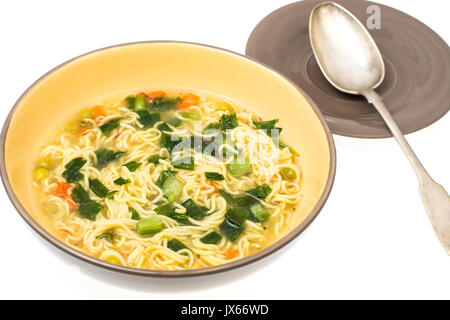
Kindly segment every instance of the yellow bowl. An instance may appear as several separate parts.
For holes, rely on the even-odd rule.
[[[20,98],[11,111],[3,127],[1,138],[0,172],[8,194],[19,213],[39,234],[56,246],[69,253],[88,262],[117,271],[154,276],[191,276],[227,270],[253,262],[279,249],[300,234],[319,212],[328,197],[335,175],[335,149],[331,134],[318,108],[304,92],[280,74],[249,58],[223,49],[197,44],[181,42],[163,42],[159,41],[124,44],[102,49],[80,56],[57,67],[36,81]],[[214,267],[180,271],[166,271],[137,269],[111,264],[89,256],[66,245],[54,237],[39,220],[38,207],[32,184],[32,173],[40,146],[45,141],[74,113],[100,97],[117,92],[149,87],[179,87],[211,92],[217,95],[228,97],[258,112],[266,119],[279,118],[284,140],[300,153],[299,162],[303,170],[302,190],[304,195],[296,210],[296,217],[280,239],[258,253],[230,263]]]

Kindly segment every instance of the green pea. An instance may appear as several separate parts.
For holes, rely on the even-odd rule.
[[[286,167],[281,170],[281,174],[284,179],[291,181],[295,180],[297,176],[296,172],[292,168]]]

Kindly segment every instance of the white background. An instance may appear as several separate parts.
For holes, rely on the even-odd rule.
[[[48,244],[29,228],[12,206],[3,188],[0,189],[0,298],[70,298],[221,299],[386,298],[450,298],[450,261],[436,239],[419,199],[415,176],[393,139],[367,140],[334,136],[337,150],[337,176],[330,198],[316,220],[299,238],[279,252],[251,266],[223,274],[199,278],[170,280],[140,278],[113,273],[78,261]],[[24,90],[45,72],[71,58],[92,50],[120,43],[147,40],[182,40],[210,44],[243,53],[249,35],[256,24],[269,13],[290,1],[207,0],[203,1],[0,1],[0,24],[2,48],[0,54],[1,122]],[[431,175],[449,190],[450,186],[449,153],[450,119],[448,115],[435,124],[407,137]],[[448,4],[443,0],[378,0],[383,3],[404,11],[427,24],[449,42],[450,38],[448,12],[435,6]]]

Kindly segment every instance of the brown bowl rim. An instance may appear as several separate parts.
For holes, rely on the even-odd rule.
[[[0,175],[9,198],[16,209],[30,227],[51,244],[72,256],[86,262],[109,270],[128,274],[151,277],[172,278],[189,277],[214,274],[239,268],[262,259],[277,251],[299,236],[316,217],[323,207],[331,191],[334,182],[336,170],[336,151],[334,141],[330,130],[321,112],[316,104],[305,92],[289,79],[265,64],[254,58],[222,48],[194,42],[166,40],[154,40],[152,41],[143,41],[118,44],[94,50],[75,57],[55,67],[43,75],[25,90],[13,106],[4,123],[0,137]],[[298,90],[315,112],[326,134],[330,152],[330,162],[328,178],[324,190],[316,205],[302,223],[282,238],[259,252],[232,262],[217,266],[202,268],[175,271],[150,269],[138,269],[109,263],[88,255],[67,245],[53,236],[38,223],[23,207],[13,191],[6,169],[5,152],[5,143],[10,123],[16,109],[28,92],[49,75],[62,68],[67,64],[91,54],[119,47],[140,44],[147,44],[151,43],[165,43],[184,44],[203,47],[225,52],[260,65],[284,79]]]

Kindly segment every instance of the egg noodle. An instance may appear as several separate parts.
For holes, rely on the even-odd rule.
[[[218,148],[232,155],[241,154],[250,160],[251,173],[238,176],[230,174],[226,164],[230,162],[230,157],[220,158],[192,148],[175,149],[171,152],[161,145],[163,131],[158,130],[161,120],[149,128],[144,128],[137,113],[127,107],[125,97],[105,101],[102,105],[106,113],[95,116],[89,115],[82,120],[83,129],[80,133],[73,130],[62,130],[40,153],[40,159],[49,159],[48,173],[34,181],[43,209],[43,215],[50,221],[55,235],[66,244],[97,258],[129,267],[165,270],[180,270],[220,265],[255,253],[279,238],[283,230],[290,222],[296,205],[301,199],[301,170],[296,161],[296,157],[288,147],[278,145],[277,140],[255,127],[253,120],[261,121],[259,115],[233,103],[227,102],[228,110],[212,99],[200,95],[199,101],[182,110],[176,109],[171,115],[182,123],[176,127],[169,124],[171,130],[164,133],[172,137],[198,136],[203,139],[208,136],[207,125],[219,123],[224,114],[229,114],[231,110],[236,113],[237,127],[227,131],[227,140]],[[220,234],[220,228],[230,207],[219,190],[223,190],[235,197],[242,196],[246,191],[261,185],[269,186],[270,193],[263,199],[258,199],[259,203],[270,213],[270,217],[264,222],[245,221],[245,228],[234,242],[224,236],[215,244],[204,243],[201,239],[210,232],[215,231]],[[102,209],[93,220],[84,218],[76,209],[76,205],[57,192],[58,184],[65,183],[64,173],[68,162],[76,158],[81,158],[87,161],[79,170],[83,177],[76,183],[89,193],[90,199],[102,205]],[[167,202],[164,192],[157,182],[160,176],[166,169],[176,173],[176,177],[183,185],[180,195],[172,204],[175,213],[185,215],[187,210],[181,203],[191,198],[199,207],[205,207],[205,216],[201,219],[188,218],[188,224],[183,224],[169,216],[155,213],[155,208]],[[156,215],[162,220],[163,228],[154,234],[143,235],[136,232],[138,220],[143,220]],[[125,152],[120,157],[103,167],[99,167],[96,150],[108,148]],[[111,197],[101,197],[90,191],[90,179],[97,179],[110,191],[118,191]],[[173,167],[173,162],[187,156],[194,157],[195,170],[178,169]],[[114,119],[120,119],[120,123],[108,137],[99,127]],[[213,181],[207,179],[204,172],[214,172],[223,176],[225,180]],[[177,251],[170,249],[169,241],[176,239],[186,246]],[[134,171],[123,165],[133,161],[141,165]],[[156,163],[147,161],[151,155],[161,156]],[[130,182],[120,185],[114,182],[120,177]],[[133,218],[130,208],[140,215],[138,219]],[[186,112],[195,115],[192,120],[186,117]],[[69,198],[74,185],[68,191]]]

